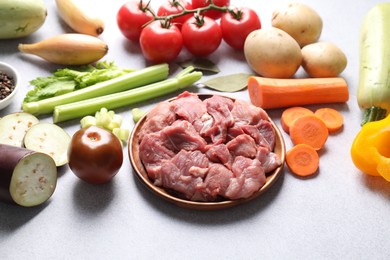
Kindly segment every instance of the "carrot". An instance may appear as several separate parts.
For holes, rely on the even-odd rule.
[[[319,156],[316,150],[312,147],[308,145],[304,144],[299,144],[292,147],[286,154],[286,163],[292,173],[296,175],[301,177],[305,177],[310,176],[317,172],[319,165]]]
[[[289,133],[289,129],[294,120],[305,115],[309,115],[314,113],[310,110],[310,109],[302,107],[296,106],[295,107],[291,107],[284,110],[281,116],[280,122],[283,130],[287,133]]]
[[[327,139],[329,134],[328,129],[323,121],[319,118],[313,114],[314,115],[307,115],[296,119],[290,127],[290,137],[294,145],[301,144],[306,144],[312,147],[316,150],[320,150],[324,145]]]
[[[346,82],[342,77],[319,78],[306,78],[284,79],[267,78],[263,77],[253,76],[248,79],[248,90],[251,103],[262,108],[276,108],[298,106],[312,104],[345,102],[348,101],[349,97],[348,87]]]
[[[338,111],[334,109],[330,108],[321,108],[316,110],[314,114],[322,120],[323,120],[328,129],[329,133],[333,133],[336,132],[342,128],[344,121],[342,114]]]

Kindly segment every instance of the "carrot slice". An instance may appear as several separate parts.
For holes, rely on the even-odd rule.
[[[289,133],[289,130],[291,125],[294,121],[296,119],[303,116],[308,115],[312,115],[313,113],[310,109],[303,107],[291,107],[284,110],[281,116],[280,122],[281,122],[282,129],[287,133]]]
[[[320,78],[308,78],[278,79],[253,76],[248,79],[248,90],[250,99],[253,104],[259,107],[267,109],[272,108],[277,108],[297,106],[312,104],[344,102],[348,101],[349,97],[348,87],[346,82],[342,77]]]
[[[304,144],[299,144],[292,147],[286,154],[286,163],[292,173],[296,175],[301,177],[305,177],[310,176],[316,173],[319,167],[319,156],[316,150],[312,147],[308,145]]]
[[[334,109],[330,108],[321,108],[316,110],[314,114],[322,120],[323,120],[328,129],[329,132],[332,133],[336,132],[342,128],[344,122],[344,118],[340,112]]]
[[[323,121],[319,118],[313,114],[314,115],[307,115],[296,119],[290,127],[290,137],[294,145],[301,144],[306,144],[312,147],[316,150],[320,150],[324,145],[327,139],[329,134],[328,129]]]

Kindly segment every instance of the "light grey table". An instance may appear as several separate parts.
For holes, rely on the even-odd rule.
[[[308,0],[304,2],[316,9],[323,18],[324,26],[320,41],[332,41],[345,51],[349,63],[342,75],[348,82],[350,90],[350,100],[345,104],[329,104],[343,113],[346,125],[341,133],[331,136],[322,152],[319,174],[313,178],[303,180],[295,177],[285,168],[281,177],[267,192],[253,201],[230,209],[207,212],[182,209],[163,200],[153,194],[142,185],[133,173],[126,151],[124,163],[120,171],[110,184],[99,186],[94,186],[83,183],[66,167],[60,171],[57,189],[47,204],[33,208],[26,208],[0,203],[0,259],[390,259],[390,234],[390,184],[379,178],[367,177],[356,169],[352,163],[349,151],[353,139],[360,128],[361,112],[356,103],[356,92],[358,80],[358,41],[361,22],[364,15],[377,1],[330,0],[326,1]],[[29,37],[21,39],[0,41],[0,61],[7,62],[15,66],[22,75],[22,89],[18,94],[18,100],[5,110],[0,111],[0,116],[20,110],[21,99],[31,87],[28,83],[33,78],[49,75],[59,67],[33,57],[20,54],[17,49],[17,43],[35,42],[70,30],[58,19],[54,1],[46,0],[49,16],[41,29]],[[125,0],[93,1],[89,10],[97,12],[106,20],[106,30],[100,38],[108,43],[110,50],[104,59],[115,61],[118,66],[140,68],[147,66],[138,46],[127,41],[121,34],[116,24],[116,13]],[[222,75],[238,72],[251,72],[241,52],[234,51],[223,43],[216,53],[208,57],[220,67]],[[269,27],[272,11],[284,1],[238,1],[232,0],[232,4],[240,6],[244,3],[257,11],[264,27]],[[133,127],[130,111],[134,106],[148,109],[159,101],[175,95],[172,95],[117,110],[123,117],[128,128]],[[79,128],[78,120],[74,120],[60,124],[70,135]],[[278,125],[282,110],[268,110],[269,114]],[[246,90],[228,95],[249,101]],[[209,90],[192,88],[191,91],[213,93]],[[286,147],[291,147],[291,140],[285,135]],[[189,55],[184,51],[179,58],[184,60]],[[161,1],[152,0],[152,5],[157,7]],[[50,122],[52,118],[48,116],[39,119]],[[172,73],[177,72],[177,66],[172,65]],[[305,76],[301,69],[297,75]]]

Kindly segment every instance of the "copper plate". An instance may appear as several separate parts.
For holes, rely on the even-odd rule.
[[[275,130],[276,134],[275,147],[274,152],[281,158],[282,164],[272,172],[267,174],[266,183],[256,192],[252,196],[245,199],[233,200],[227,200],[212,202],[201,202],[191,201],[177,197],[168,192],[163,188],[154,185],[152,181],[149,178],[139,156],[139,144],[138,133],[145,122],[147,115],[144,115],[135,126],[130,136],[128,143],[128,150],[130,161],[135,172],[141,182],[152,192],[160,197],[181,207],[199,210],[213,210],[222,209],[238,205],[254,199],[260,195],[272,185],[282,173],[285,159],[285,145],[283,137],[279,129],[270,118],[270,121]],[[198,94],[202,100],[210,97],[213,95],[207,94]],[[175,99],[175,98],[168,100],[171,101]]]

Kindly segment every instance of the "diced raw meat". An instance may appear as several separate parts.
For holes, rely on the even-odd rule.
[[[262,166],[264,169],[265,173],[268,173],[274,170],[282,164],[279,156],[273,152],[264,147],[259,147],[257,153],[256,158],[260,161]]]
[[[197,186],[203,186],[203,181],[200,177],[194,178],[190,176],[183,175],[179,168],[173,163],[171,161],[167,161],[162,163],[161,168],[161,186],[175,191],[180,193],[187,199],[191,200],[191,199],[197,190]]]
[[[233,172],[227,168],[220,164],[210,164],[209,171],[205,179],[204,183],[204,187],[201,192],[201,196],[202,200],[209,201],[213,201],[219,196],[226,197],[226,192],[231,180],[233,177]]]
[[[175,113],[180,117],[183,119],[192,123],[197,119],[201,118],[202,116],[203,115],[207,113],[207,110],[205,105],[201,99],[199,99],[198,95],[192,94],[186,91],[181,94],[177,98],[174,102],[176,106]]]
[[[275,145],[275,141],[276,135],[275,130],[272,125],[270,121],[266,120],[260,120],[260,121],[256,126],[259,130],[262,135],[267,141],[271,148],[271,150],[273,150]]]
[[[232,160],[233,158],[225,144],[219,144],[217,145],[212,145],[208,146],[206,153],[206,155],[209,159],[212,162],[216,163],[220,163],[224,165],[229,168],[231,167]]]
[[[242,134],[246,134],[245,133],[243,130],[241,125],[235,124],[233,126],[228,129],[228,137],[227,141],[229,141]]]
[[[157,132],[176,121],[175,106],[175,104],[171,102],[166,101],[162,102],[161,102],[154,108],[148,113],[146,120],[138,136],[140,140],[142,139],[144,135],[150,133]]]
[[[251,125],[244,125],[240,127],[243,131],[243,132],[247,134],[253,138],[256,144],[268,148],[266,149],[272,150],[271,144],[269,143],[267,138],[264,137],[257,126]]]
[[[229,151],[235,156],[242,156],[250,158],[254,158],[255,157],[257,152],[256,145],[255,141],[248,135],[247,134],[243,134],[238,136],[232,140],[228,142],[226,146]]]
[[[178,152],[183,149],[189,151],[197,150],[204,151],[207,143],[198,133],[192,125],[188,121],[182,120],[177,120],[171,125],[164,128],[161,132],[161,137],[166,141],[167,147],[174,151]]]
[[[266,120],[268,119],[267,113],[261,108],[253,105],[247,102],[241,100],[237,100],[234,102],[234,106],[231,112],[232,114],[236,124],[243,125],[256,125],[261,119]]]
[[[163,143],[160,134],[156,133],[152,133],[144,136],[139,146],[139,154],[140,158],[143,163],[146,170],[147,170],[148,174],[153,180],[158,178],[159,173],[160,169],[160,165],[163,160],[169,160],[175,156],[175,153],[167,148]]]
[[[256,159],[253,160],[242,156],[237,156],[233,164],[232,170],[235,177],[231,179],[231,182],[226,192],[226,197],[233,199],[237,199],[248,198],[261,188],[265,183],[266,179],[265,174],[260,162]]]
[[[234,105],[234,101],[231,99],[224,97],[216,95],[206,99],[203,101],[206,105],[208,107],[217,107],[215,106],[225,107],[230,111],[233,109]]]
[[[212,117],[212,116],[207,113],[204,113],[200,118],[196,119],[193,123],[193,125],[195,129],[200,135],[204,135],[204,133],[208,131],[213,125],[214,121]]]
[[[231,108],[232,110],[234,102],[230,99],[218,96],[214,96],[204,100],[205,105],[206,103],[207,112],[211,115],[213,119],[213,123],[211,127],[205,131],[200,133],[206,137],[210,137],[213,143],[216,144],[224,143],[227,138],[228,127],[229,129],[234,123],[234,119],[231,113]]]
[[[150,112],[141,130],[140,139],[140,158],[144,165],[149,177],[153,180],[155,185],[163,187],[189,200],[196,201],[214,201],[223,198],[235,200],[250,197],[262,187],[266,180],[266,174],[276,169],[281,163],[279,156],[273,152],[275,144],[276,133],[264,110],[243,101],[238,100],[234,102],[230,99],[219,96],[213,96],[202,101],[194,94],[184,92],[171,102],[163,102]]]
[[[186,198],[191,200],[204,185],[203,180],[209,169],[209,162],[206,156],[199,151],[190,152],[182,150],[171,160],[163,162],[161,168],[161,183],[163,187],[169,188],[179,192],[183,194]]]
[[[207,172],[209,164],[209,161],[205,154],[204,154],[199,151],[194,151],[190,152],[183,150],[182,150],[174,157],[173,157],[171,161],[176,165],[178,166],[178,167],[184,175],[191,175],[191,176],[204,178]]]

